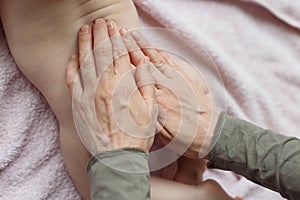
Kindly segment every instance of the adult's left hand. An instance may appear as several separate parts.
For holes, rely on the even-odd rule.
[[[103,151],[124,148],[138,148],[148,152],[152,145],[154,137],[157,118],[157,110],[155,109],[156,97],[154,83],[149,76],[141,71],[145,69],[149,63],[149,59],[142,57],[137,65],[132,67],[127,49],[123,42],[116,24],[112,21],[106,21],[102,19],[97,19],[93,25],[92,29],[86,25],[82,27],[78,37],[79,49],[79,57],[73,56],[70,60],[67,66],[67,84],[72,97],[73,107],[73,115],[78,133],[83,143],[89,152],[93,155]],[[150,80],[147,85],[138,85],[145,79]]]

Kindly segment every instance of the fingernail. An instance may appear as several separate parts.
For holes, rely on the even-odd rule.
[[[84,34],[88,33],[89,31],[89,26],[87,25],[83,25],[80,30],[81,33]]]
[[[108,29],[113,29],[114,27],[114,25],[112,21],[110,19],[107,24]]]
[[[131,33],[134,38],[134,39],[139,40],[141,37],[141,33],[137,31],[132,31]]]
[[[121,35],[126,38],[128,38],[129,34],[128,36],[128,29],[126,28],[122,28],[120,31]]]
[[[97,24],[104,23],[105,21],[105,20],[101,18],[97,18],[99,19],[96,19],[94,23]]]

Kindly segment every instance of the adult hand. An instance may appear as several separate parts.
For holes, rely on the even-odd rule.
[[[220,111],[212,104],[212,96],[204,79],[198,71],[188,63],[182,60],[169,55],[153,47],[143,35],[139,31],[134,31],[130,33],[125,29],[121,29],[121,34],[129,52],[132,64],[136,64],[143,56],[148,56],[155,67],[152,71],[152,76],[156,83],[157,102],[160,106],[160,110],[158,118],[158,122],[162,127],[159,135],[161,139],[165,144],[170,144],[177,136],[177,140],[174,145],[170,147],[179,153],[184,153],[185,156],[194,159],[199,159],[199,153],[202,158],[210,151],[210,147]],[[186,148],[185,152],[181,151]]]
[[[114,22],[101,19],[97,19],[93,25],[92,29],[86,25],[81,28],[78,39],[79,47],[79,57],[73,56],[70,60],[67,66],[67,85],[72,96],[73,107],[73,116],[78,133],[83,143],[89,152],[93,155],[103,151],[130,147],[142,149],[148,153],[152,145],[155,132],[157,117],[157,109],[155,109],[156,99],[154,84],[150,82],[146,85],[137,86],[141,79],[152,79],[142,73],[136,66],[147,66],[149,63],[145,57],[141,57],[134,67],[131,65],[129,55],[120,35],[118,28]]]

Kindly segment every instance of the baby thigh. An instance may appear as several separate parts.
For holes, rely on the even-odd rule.
[[[60,135],[61,147],[63,154],[64,159],[67,169],[83,199],[87,200],[90,199],[89,181],[88,180],[87,165],[90,158],[90,154],[86,151],[79,138],[76,134],[76,130],[70,127],[66,127],[60,126]],[[203,194],[207,195],[203,197],[209,196],[206,189],[198,191],[198,186],[194,185],[188,185],[176,182],[153,176],[151,176],[151,200],[180,200],[184,199],[189,200],[198,200]],[[214,200],[214,198],[211,199]]]
[[[91,156],[87,151],[81,142],[76,130],[72,116],[71,106],[66,102],[70,101],[69,97],[65,96],[59,102],[64,102],[66,107],[65,112],[59,113],[56,114],[60,115],[64,114],[64,116],[57,117],[60,119],[60,138],[61,148],[65,164],[66,167],[76,187],[83,199],[87,200],[90,199],[89,179],[88,178],[87,167],[89,160]],[[202,198],[198,197],[205,197],[202,199],[220,200],[231,200],[231,198],[223,191],[219,185],[214,182],[206,182],[198,186],[194,185],[188,185],[168,180],[153,176],[151,176],[151,199],[156,200],[179,200],[183,199],[190,200],[197,200]]]
[[[77,134],[74,126],[67,127],[63,125],[60,125],[60,139],[61,149],[63,156],[64,162],[68,172],[72,179],[76,187],[83,199],[88,200],[90,195],[89,194],[89,183],[88,178],[87,167],[90,157],[90,155],[82,144]]]
[[[169,180],[163,179],[156,177],[151,177],[151,200],[183,200],[181,199],[189,200],[233,200],[223,189],[218,183],[212,180],[208,180],[198,185],[189,185],[176,182]]]

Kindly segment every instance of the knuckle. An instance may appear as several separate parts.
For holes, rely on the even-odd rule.
[[[124,56],[121,56],[114,58],[115,64],[115,66],[118,66],[118,72],[120,72],[121,68],[119,67],[122,67],[122,69],[125,69],[126,66],[126,70],[128,66],[130,69],[130,60],[126,55],[122,55]],[[122,72],[121,74],[123,74]]]
[[[128,54],[127,49],[125,47],[121,46],[117,46],[117,47],[113,49],[113,57],[115,58],[119,58]]]
[[[140,47],[145,48],[151,48],[151,46],[147,40],[143,37],[141,37],[141,38],[137,40],[137,44],[138,43]]]
[[[110,43],[108,42],[106,42],[102,44],[97,46],[97,47],[94,48],[94,53],[97,55],[105,56],[113,54],[112,53],[112,47]]]
[[[152,65],[150,65],[150,67],[149,65],[147,69],[150,74],[153,74],[157,72],[155,67]]]
[[[89,35],[83,35],[79,37],[79,42],[82,43],[86,43],[91,42],[91,36]]]
[[[126,47],[130,50],[134,50],[138,49],[138,46],[132,38],[123,38],[124,43],[125,41]]]
[[[153,57],[153,63],[156,65],[160,66],[165,65],[165,63],[163,59],[161,58],[163,57],[161,57],[157,55]]]
[[[92,59],[88,57],[88,58],[85,59],[82,64],[81,67],[86,68],[90,68],[93,64],[93,60]]]

